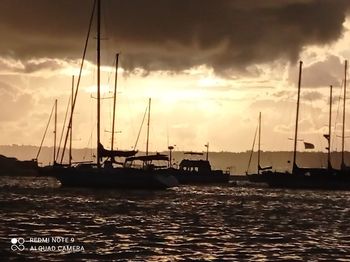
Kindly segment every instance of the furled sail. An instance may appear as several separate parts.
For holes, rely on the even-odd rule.
[[[136,153],[139,151],[135,150],[131,150],[127,151],[121,150],[109,150],[105,149],[101,143],[99,145],[98,151],[99,149],[99,155],[102,157],[108,157],[112,158],[117,157],[130,157],[136,155]]]
[[[136,160],[148,162],[146,161],[152,161],[163,160],[168,161],[169,159],[167,155],[156,153],[158,154],[153,155],[141,156],[133,157],[129,157],[125,160],[128,161],[136,161]]]

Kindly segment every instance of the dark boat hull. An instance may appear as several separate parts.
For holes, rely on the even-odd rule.
[[[12,157],[8,157],[1,155],[0,156],[0,176],[4,175],[5,176],[36,176],[38,167],[37,161],[33,160],[21,161],[16,158]]]
[[[279,176],[275,178],[268,181],[268,185],[273,188],[277,188],[300,189],[309,189],[332,190],[350,190],[350,179],[332,178],[318,178],[303,176],[296,178],[288,176],[286,177]]]
[[[112,189],[136,189],[159,190],[163,190],[172,187],[177,186],[178,182],[175,177],[161,170],[150,171],[138,169],[126,168],[103,168],[99,169],[95,168],[54,167],[46,167],[41,170],[40,174],[47,176],[52,176],[59,180],[63,187],[111,188]]]
[[[173,173],[174,177],[178,180],[180,184],[197,184],[195,185],[202,184],[224,184],[229,182],[230,175],[228,174],[223,173],[220,171],[211,171],[210,173],[190,172],[177,170]]]
[[[248,175],[249,181],[254,182],[266,183],[272,188],[297,189],[330,190],[350,190],[350,176],[337,172],[333,170],[326,171],[326,169],[305,169],[303,173],[300,168],[297,173],[293,174],[290,173],[272,172],[271,171],[260,174]]]

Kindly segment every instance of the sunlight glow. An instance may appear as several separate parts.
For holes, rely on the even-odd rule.
[[[199,80],[198,81],[198,85],[203,87],[207,87],[224,86],[226,83],[226,81],[222,79],[212,76],[206,76],[208,77],[203,77]]]

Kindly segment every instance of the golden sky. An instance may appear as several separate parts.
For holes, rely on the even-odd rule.
[[[122,132],[116,135],[115,147],[128,150],[134,145],[149,98],[152,97],[150,151],[165,151],[168,145],[176,145],[176,150],[205,150],[204,144],[210,142],[210,151],[244,151],[250,149],[257,124],[258,113],[262,111],[262,150],[291,150],[294,127],[297,89],[298,59],[304,60],[302,99],[300,119],[300,138],[315,144],[317,151],[324,150],[326,142],[322,135],[327,133],[328,115],[329,85],[334,84],[334,105],[333,116],[336,135],[341,133],[341,110],[338,106],[344,72],[344,60],[349,58],[350,20],[347,16],[346,2],[320,1],[251,1],[217,1],[179,1],[179,5],[171,1],[156,1],[151,4],[160,9],[147,14],[140,7],[151,7],[142,1],[132,9],[132,5],[120,0],[119,7],[124,8],[126,15],[119,11],[115,14],[110,10],[115,2],[105,0],[104,15],[112,17],[104,20],[103,34],[107,39],[102,41],[102,88],[104,97],[109,97],[114,87],[114,73],[113,60],[116,52],[121,52],[118,76],[117,114],[116,121],[117,130]],[[4,12],[13,12],[13,17],[38,18],[27,23],[25,19],[16,20],[8,15],[0,16],[0,32],[9,36],[0,46],[0,131],[0,144],[22,144],[39,145],[54,101],[58,99],[58,125],[60,134],[64,116],[71,90],[71,75],[77,76],[87,28],[87,23],[91,6],[86,4],[75,17],[71,11],[59,13],[61,3],[68,9],[69,1],[55,1],[54,5],[39,8],[42,1],[31,0],[34,5],[31,9],[20,1],[4,1]],[[89,59],[84,68],[74,119],[74,147],[95,147],[96,103],[96,71],[94,63],[95,43],[91,36],[88,54]],[[102,100],[102,142],[109,147],[111,125],[112,99]],[[138,146],[141,151],[145,148],[145,125]],[[45,143],[52,145],[52,124]],[[340,150],[340,139],[334,139],[333,150]],[[66,23],[75,19],[77,23],[65,30]],[[323,22],[316,10],[327,15]],[[128,21],[121,20],[113,16],[128,16]],[[51,11],[57,16],[48,18]],[[151,14],[158,17],[150,21]]]

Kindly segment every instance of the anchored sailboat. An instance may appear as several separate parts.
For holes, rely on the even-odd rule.
[[[302,61],[300,61],[299,68],[298,95],[297,101],[296,120],[294,144],[292,173],[281,173],[275,174],[271,172],[265,173],[263,179],[270,187],[298,189],[316,189],[339,190],[350,190],[350,177],[341,175],[332,168],[330,160],[330,138],[328,144],[328,160],[329,160],[327,168],[311,168],[299,167],[296,162],[297,152],[298,130],[299,109],[302,69]],[[329,119],[329,127],[331,124],[331,116]],[[329,128],[329,139],[331,135],[331,131]],[[330,109],[330,115],[331,113],[331,107]],[[330,92],[332,95],[332,90]]]
[[[261,167],[261,112],[259,112],[258,132],[258,142],[257,161],[257,173],[255,174],[248,174],[248,170],[250,166],[251,161],[254,149],[255,142],[256,136],[256,132],[255,134],[253,144],[253,146],[249,160],[248,167],[246,174],[248,178],[251,182],[264,182],[264,176],[263,178],[262,174],[267,174],[267,172],[271,173],[272,166]]]
[[[129,157],[135,155],[137,151],[125,151],[113,150],[114,139],[112,141],[111,150],[105,149],[100,140],[100,116],[101,116],[100,101],[100,50],[101,0],[94,1],[93,11],[91,20],[97,7],[97,145],[96,164],[80,164],[75,166],[55,165],[42,168],[41,173],[45,175],[50,175],[55,177],[61,182],[62,186],[75,187],[109,188],[152,189],[164,189],[178,185],[177,180],[164,169],[151,170],[149,169],[138,169],[130,167],[117,167],[113,166],[114,157]],[[72,108],[71,117],[68,125],[71,126],[74,107],[78,89],[76,91]],[[106,166],[102,161],[105,157],[111,162],[106,162]],[[112,136],[114,138],[114,121],[113,119]],[[115,82],[115,86],[114,99],[116,94],[116,88],[117,82]],[[114,112],[113,116],[115,117],[115,98],[114,101]],[[90,28],[92,23],[90,19]],[[85,55],[85,50],[84,52],[83,60]],[[67,142],[68,133],[66,139]]]
[[[333,172],[334,173],[333,171],[327,168],[311,168],[299,167],[297,164],[297,151],[298,133],[299,117],[300,97],[301,86],[302,74],[302,67],[303,63],[304,62],[300,61],[299,66],[299,73],[298,88],[297,105],[296,116],[295,133],[294,142],[293,159],[292,174],[296,174],[312,176],[312,175],[317,176],[323,175],[327,175]]]
[[[111,149],[109,150],[105,149],[101,142],[100,144],[99,142],[98,147],[99,155],[101,159],[106,158],[103,163],[105,165],[110,165],[112,168],[113,164],[122,164],[124,163],[120,163],[115,159],[118,157],[124,157],[122,158],[130,157],[136,155],[138,151],[134,150],[114,150],[114,146],[115,138],[114,140],[115,131],[116,103],[117,85],[117,81],[118,77],[117,73],[118,71],[119,57],[119,53],[117,53],[115,59],[115,81],[114,85],[113,104],[112,129],[111,132]]]

